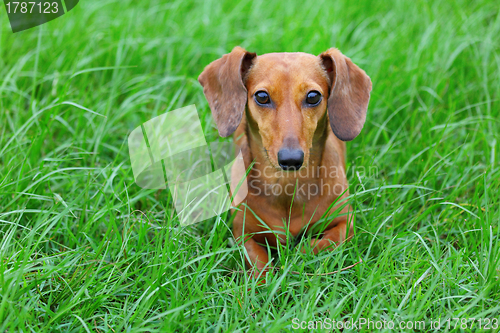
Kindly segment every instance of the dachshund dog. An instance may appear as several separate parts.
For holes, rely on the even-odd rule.
[[[294,237],[304,234],[318,223],[322,223],[322,228],[317,238],[312,239],[311,246],[313,253],[336,246],[353,236],[353,221],[349,205],[340,201],[348,196],[348,184],[345,170],[346,150],[345,141],[353,140],[361,131],[365,122],[372,84],[367,74],[337,49],[332,48],[317,56],[305,53],[272,53],[259,56],[236,46],[231,52],[209,64],[200,75],[198,79],[202,86],[220,135],[226,137],[234,133],[234,140],[241,152],[246,166],[249,170],[247,176],[248,193],[242,205],[234,209],[233,234],[236,240],[244,243],[246,263],[256,277],[272,268],[266,247],[276,247],[278,242],[285,245],[287,232]],[[233,167],[232,179],[242,179],[245,175],[236,175]],[[330,211],[338,211],[334,216]]]

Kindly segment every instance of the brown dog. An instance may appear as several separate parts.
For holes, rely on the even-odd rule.
[[[248,267],[256,266],[255,277],[270,267],[266,244],[275,247],[278,242],[286,244],[286,228],[293,237],[312,228],[320,219],[324,224],[320,238],[314,238],[311,244],[314,252],[340,244],[353,234],[352,219],[348,213],[350,208],[340,200],[348,195],[348,184],[345,171],[345,142],[354,139],[360,132],[364,124],[372,85],[369,77],[338,50],[333,48],[317,56],[304,53],[274,53],[258,56],[236,46],[232,52],[213,62],[206,67],[198,79],[202,86],[221,136],[226,137],[234,133],[234,140],[241,150],[246,166],[251,168],[247,177],[248,191],[245,204],[238,209],[234,221],[233,233],[236,239],[244,242]],[[339,209],[344,206],[335,218],[319,219]],[[232,180],[244,176],[233,174]]]

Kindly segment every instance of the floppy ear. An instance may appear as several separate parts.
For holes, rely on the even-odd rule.
[[[372,87],[371,81],[364,71],[354,64],[349,58],[345,56],[337,49],[332,48],[319,55],[323,66],[330,80],[330,94],[327,102],[328,114],[331,128],[336,136],[343,141],[352,141],[361,131],[365,122],[368,104]]]
[[[248,52],[240,47],[235,47],[230,53],[225,55],[221,58],[209,64],[199,76],[198,80],[203,87],[203,90],[218,128],[219,133],[222,137],[226,137],[232,134],[240,124],[247,101],[247,90],[244,84],[243,79],[246,73],[251,66],[256,54]]]

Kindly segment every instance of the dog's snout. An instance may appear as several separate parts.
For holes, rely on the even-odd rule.
[[[278,162],[281,168],[285,170],[298,170],[302,166],[304,159],[304,152],[300,149],[295,149],[281,148],[278,153]]]

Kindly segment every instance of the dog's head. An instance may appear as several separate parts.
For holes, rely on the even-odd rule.
[[[288,170],[297,170],[308,160],[313,142],[324,133],[327,125],[327,116],[334,134],[343,141],[350,141],[360,133],[364,125],[371,88],[371,81],[364,71],[354,64],[338,50],[333,48],[317,56],[304,53],[273,53],[260,56],[246,51],[240,47],[235,47],[232,52],[209,64],[201,74],[198,79],[202,86],[221,136],[225,137],[231,135],[239,125],[246,107],[248,105],[248,123],[251,130],[259,135],[272,165]]]

